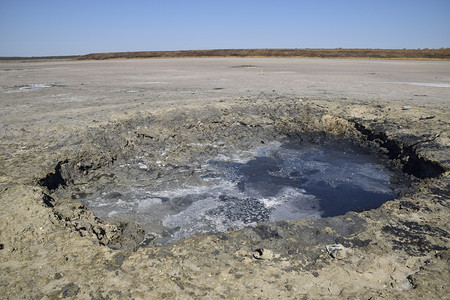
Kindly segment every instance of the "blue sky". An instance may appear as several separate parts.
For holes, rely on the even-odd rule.
[[[186,1],[168,0],[151,1],[131,0],[122,1],[82,0],[0,0],[0,56],[38,56],[84,54],[95,52],[105,52],[155,50],[217,49],[236,48],[433,48],[450,47],[450,0],[349,0],[293,1],[277,0],[269,1],[239,0],[216,1],[197,0]]]

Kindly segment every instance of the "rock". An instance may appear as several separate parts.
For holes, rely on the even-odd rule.
[[[421,120],[432,119],[436,117],[433,115],[422,115],[419,119]]]
[[[331,245],[327,245],[326,248],[327,251],[330,255],[332,257],[335,259],[343,259],[347,257],[349,253],[348,249],[347,249],[341,244],[333,244]]]
[[[402,110],[410,110],[411,108],[411,106],[404,106],[403,105]]]
[[[268,260],[272,259],[274,255],[272,250],[267,249],[259,248],[261,249],[257,249],[253,252],[253,256],[255,259],[264,260]]]
[[[64,298],[77,296],[76,295],[79,293],[80,289],[81,288],[74,283],[70,283],[66,285],[61,289],[61,293]]]

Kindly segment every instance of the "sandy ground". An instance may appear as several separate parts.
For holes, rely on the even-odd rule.
[[[0,62],[0,206],[0,293],[6,299],[45,299],[66,298],[95,299],[194,299],[198,298],[255,299],[283,298],[300,299],[443,299],[449,296],[449,178],[450,62],[412,61],[233,58],[30,62]],[[137,155],[145,156],[148,167],[156,173],[169,172],[154,163],[161,151],[165,151],[167,164],[177,165],[211,153],[211,149],[192,149],[187,146],[200,141],[221,142],[250,147],[264,139],[297,136],[303,139],[340,138],[344,141],[358,139],[367,145],[384,150],[409,172],[423,178],[416,180],[412,187],[379,209],[316,221],[307,220],[264,224],[234,232],[197,235],[166,247],[139,247],[145,234],[132,224],[109,223],[98,219],[85,207],[70,197],[72,191],[101,184],[105,174],[116,173],[118,164]],[[339,243],[346,248],[329,255],[326,245]],[[127,174],[116,174],[115,180],[126,178]],[[265,255],[258,254],[257,249],[265,249]]]

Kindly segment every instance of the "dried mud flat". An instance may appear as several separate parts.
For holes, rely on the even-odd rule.
[[[235,58],[206,58],[199,59],[87,61],[67,62],[9,62],[0,64],[1,91],[0,248],[0,294],[6,299],[46,299],[69,298],[94,299],[180,299],[213,298],[242,299],[338,299],[443,299],[449,295],[449,138],[450,62]],[[313,143],[355,143],[389,158],[388,165],[403,169],[412,179],[411,185],[402,189],[396,199],[387,202],[377,209],[324,219],[269,223],[219,234],[198,234],[158,248],[138,225],[120,220],[100,220],[76,198],[107,183],[120,183],[138,176],[139,168],[123,170],[126,164],[144,165],[150,181],[166,175],[171,176],[188,163],[194,164],[221,151],[228,153],[281,139]],[[342,244],[333,252],[326,246],[332,244]]]

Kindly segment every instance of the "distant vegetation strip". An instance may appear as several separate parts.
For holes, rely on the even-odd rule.
[[[156,58],[177,58],[200,57],[299,57],[322,58],[363,58],[386,59],[425,59],[450,60],[450,48],[430,49],[343,49],[339,48],[337,49],[227,49],[205,50],[157,51],[126,52],[104,53],[93,53],[77,57],[78,60],[96,60],[119,59]]]

